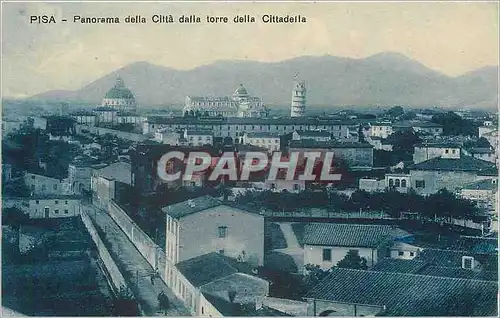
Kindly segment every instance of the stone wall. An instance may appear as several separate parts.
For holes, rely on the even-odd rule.
[[[108,274],[111,280],[116,293],[122,288],[128,288],[125,280],[123,276],[108,250],[105,246],[98,233],[92,221],[85,211],[81,211],[81,217],[83,222],[90,235],[96,246],[101,260],[106,268]]]
[[[137,249],[153,268],[157,269],[161,278],[177,297],[182,300],[193,315],[199,316],[223,317],[212,304],[206,300],[202,293],[185,278],[172,262],[168,261],[164,251],[128,216],[124,210],[113,201],[108,204],[108,213],[120,227]]]

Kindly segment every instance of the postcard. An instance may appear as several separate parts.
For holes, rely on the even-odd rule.
[[[2,1],[2,152],[2,177],[2,316],[202,316],[498,316],[498,118],[499,2],[337,2],[81,1]]]

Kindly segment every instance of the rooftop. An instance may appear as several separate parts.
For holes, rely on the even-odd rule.
[[[260,214],[256,211],[253,211],[252,209],[232,203],[227,202],[223,202],[218,199],[208,195],[203,196],[178,203],[162,208],[162,211],[167,214],[176,219],[180,218],[196,213],[209,209],[223,205],[232,207],[245,213],[249,213]]]
[[[323,118],[315,117],[317,118],[299,117],[293,118],[289,117],[275,118],[267,118],[249,117],[245,118],[233,117],[215,117],[201,118],[179,117],[148,117],[148,123],[153,124],[173,124],[178,125],[182,124],[201,125],[222,125],[226,124],[243,125],[322,125],[326,126],[339,125],[345,126],[353,123],[349,120],[334,120],[327,118]]]
[[[112,179],[119,182],[131,185],[131,166],[129,163],[121,162],[116,162],[106,167],[99,169],[95,170],[94,174],[103,177],[107,179]]]
[[[251,273],[252,268],[248,263],[238,262],[234,259],[217,253],[211,252],[213,253],[206,254],[177,263],[176,266],[183,275],[196,287],[200,287],[237,273]]]
[[[475,147],[477,148],[470,148],[466,150],[472,154],[493,154],[496,152],[493,149],[489,148],[479,148]]]
[[[279,138],[280,136],[280,135],[276,133],[266,132],[255,132],[253,133],[248,133],[245,135],[249,138]]]
[[[415,259],[416,260],[423,261],[435,266],[445,267],[452,268],[462,268],[462,257],[466,256],[470,256],[480,263],[483,269],[488,270],[495,267],[498,260],[498,255],[490,253],[476,253],[468,251],[448,250],[427,248],[420,252]]]
[[[409,274],[358,270],[338,268],[333,268],[330,274],[310,291],[305,298],[312,299],[320,299],[329,301],[356,304],[362,304],[379,306],[386,309],[380,314],[390,316],[462,316],[471,315],[462,308],[458,307],[454,313],[452,307],[465,301],[469,301],[467,305],[472,305],[467,310],[478,316],[497,316],[497,298],[498,286],[496,282],[429,276]]]
[[[498,281],[498,272],[494,271],[476,270],[464,269],[460,267],[454,267],[436,266],[423,260],[413,259],[408,260],[404,259],[396,259],[388,258],[379,261],[371,270],[374,271],[398,273],[417,274],[422,275],[442,277],[459,278],[480,280],[493,281]]]
[[[462,155],[457,159],[437,157],[420,163],[412,165],[409,169],[416,170],[424,170],[447,171],[466,171],[470,172],[489,171],[495,168],[495,164],[472,157],[470,156]]]
[[[330,132],[322,130],[298,130],[296,131],[299,136],[310,137],[331,137],[331,136]]]
[[[356,247],[376,247],[386,240],[395,239],[393,238],[410,235],[409,233],[398,228],[387,225],[372,225],[350,224],[318,223],[308,223],[304,229],[304,234],[303,243],[311,245],[335,246]]]
[[[292,140],[290,143],[290,148],[320,148],[324,149],[343,148],[373,148],[373,145],[367,143],[353,142],[347,142],[325,141],[318,141],[306,139],[307,140]]]
[[[496,179],[484,179],[486,180],[482,180],[467,184],[467,185],[462,188],[464,190],[480,190],[493,191],[498,189],[498,185]]]

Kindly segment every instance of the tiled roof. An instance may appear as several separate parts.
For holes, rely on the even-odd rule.
[[[257,211],[255,211],[250,208],[230,202],[223,202],[218,199],[208,195],[203,196],[178,203],[162,208],[163,212],[175,218],[179,218],[206,210],[212,208],[222,205],[228,206],[248,213],[261,214]]]
[[[498,272],[494,271],[474,270],[459,268],[455,268],[436,266],[427,266],[418,272],[418,274],[432,276],[458,278],[478,280],[491,281],[498,281]]]
[[[472,257],[484,266],[489,266],[489,265],[497,262],[498,258],[497,254],[477,253],[466,251],[451,250],[437,249],[427,248],[420,252],[415,259],[417,260],[424,261],[434,266],[447,267],[461,268],[462,264],[462,256],[470,256]]]
[[[492,179],[485,179],[468,184],[461,189],[470,190],[494,190],[498,189],[498,184],[493,182]]]
[[[196,198],[178,203],[162,208],[162,211],[174,218],[179,218],[215,207],[222,205],[221,201],[211,196],[206,195]]]
[[[247,273],[252,271],[250,267],[247,263],[236,262],[238,261],[214,252],[212,253],[206,254],[177,263],[176,266],[181,272],[196,288],[224,278],[239,272],[243,272]]]
[[[489,148],[470,148],[466,150],[472,154],[493,154],[496,152],[493,149]]]
[[[495,168],[495,165],[492,163],[464,155],[457,159],[451,159],[438,157],[434,158],[428,160],[411,166],[410,169],[413,170],[423,170],[446,171],[463,171],[478,172],[483,170],[487,171]]]
[[[304,140],[292,140],[290,144],[290,148],[322,148],[326,149],[345,148],[373,148],[373,145],[367,143],[353,142],[347,142],[325,141],[318,141],[306,139]]]
[[[253,133],[247,133],[247,137],[250,138],[279,138],[280,136],[280,135],[276,133],[266,132],[255,132]]]
[[[95,169],[95,174],[99,176],[103,177],[107,179],[112,179],[117,181],[123,183],[130,185],[131,183],[131,164],[123,162],[116,162],[106,167],[96,170]]]
[[[474,315],[481,316],[497,316],[497,300],[498,284],[494,282],[408,274],[333,268],[330,275],[325,278],[306,295],[306,299],[315,299],[352,304],[362,304],[380,306],[383,315],[392,316],[439,316],[449,314],[446,309],[453,305],[462,301],[464,297],[473,298]]]
[[[298,130],[296,131],[299,136],[310,137],[330,137],[331,135],[328,131],[312,130]]]
[[[423,260],[413,259],[408,260],[404,259],[397,259],[387,258],[380,261],[370,269],[373,271],[414,274],[432,276],[470,279],[492,281],[498,281],[498,274],[496,271],[476,270],[464,269],[460,267],[453,267],[435,266]]]
[[[414,274],[418,273],[421,269],[427,265],[426,261],[421,261],[412,259],[412,260],[399,259],[387,258],[388,259],[379,260],[376,265],[371,268],[371,270],[376,271],[386,272],[403,273],[409,273]]]
[[[406,236],[410,234],[398,228],[393,227],[389,225],[371,225],[349,224],[319,223],[310,223],[305,226],[304,233],[303,243],[311,245],[335,246],[356,247],[376,247],[386,240],[395,238],[401,236]]]

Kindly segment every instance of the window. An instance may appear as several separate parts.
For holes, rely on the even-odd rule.
[[[36,200],[36,204],[39,204],[39,200]]]
[[[452,151],[452,154],[455,154],[456,152],[456,150],[454,148]]]
[[[59,204],[59,201],[57,200],[55,200],[55,204]]]
[[[448,148],[447,150],[446,148],[445,153],[448,154],[449,152]]]
[[[271,184],[271,189],[276,189],[276,184],[274,183]]]
[[[395,187],[400,187],[400,179],[395,179]]]
[[[68,203],[67,199],[65,202],[66,206]]]
[[[53,187],[54,190],[57,190],[57,184],[54,184]]]
[[[223,238],[227,237],[227,227],[225,226],[219,226],[218,229],[218,236],[219,238]]]
[[[416,180],[415,185],[416,188],[425,188],[425,180]]]
[[[297,191],[300,189],[299,186],[299,184],[294,184],[293,187],[294,190]]]
[[[389,187],[393,187],[394,185],[394,179],[389,179]]]
[[[58,214],[59,212],[58,208],[57,210],[56,208],[54,211],[55,214]]]
[[[399,251],[398,254],[400,256],[404,256],[404,251]]]
[[[65,209],[64,212],[64,214],[69,214],[69,210]]]
[[[415,253],[413,252],[409,252],[409,254],[411,257],[415,256]]]
[[[219,250],[219,254],[224,255],[224,251],[225,253],[224,249],[220,249],[222,250]]]
[[[323,249],[322,255],[323,259],[323,261],[330,261],[332,260],[331,253],[331,249]]]
[[[402,179],[401,182],[401,187],[405,187],[404,188],[407,186],[406,179]]]
[[[474,258],[469,256],[463,256],[462,259],[462,268],[467,269],[473,269],[474,267]]]

